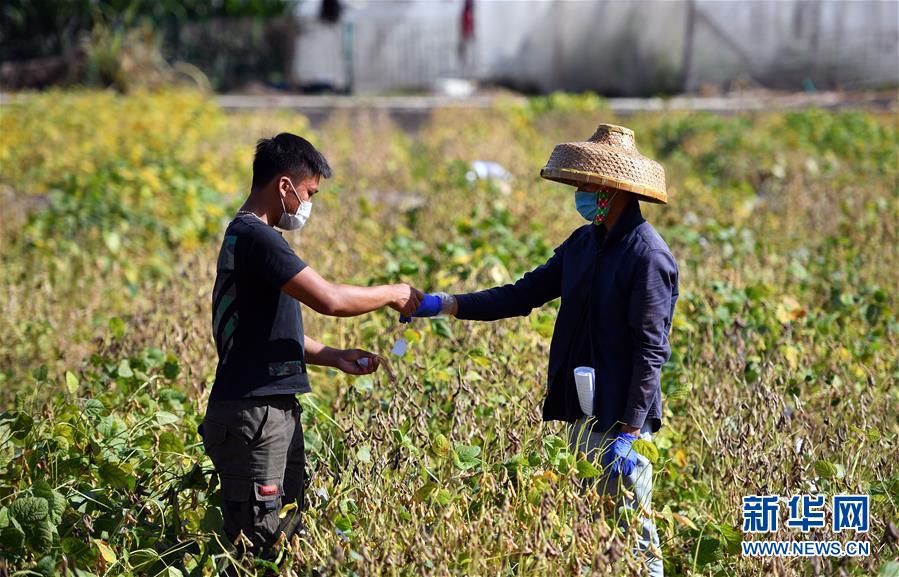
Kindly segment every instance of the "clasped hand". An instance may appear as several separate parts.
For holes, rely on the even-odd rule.
[[[637,464],[636,451],[632,448],[633,443],[639,437],[621,431],[615,438],[611,445],[608,446],[602,457],[602,463],[604,468],[611,476],[622,475],[627,476],[632,474]]]
[[[411,317],[431,317],[439,315],[441,313],[442,305],[442,301],[439,295],[424,293],[419,306],[410,316],[400,315],[400,322],[407,323],[411,321]]]

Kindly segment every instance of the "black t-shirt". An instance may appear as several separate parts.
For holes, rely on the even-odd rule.
[[[281,234],[251,214],[237,216],[227,227],[217,263],[217,272],[212,301],[212,327],[219,359],[210,400],[230,400],[251,397],[310,392],[304,357],[304,337],[300,303],[281,290],[285,283],[307,266],[292,250]]]

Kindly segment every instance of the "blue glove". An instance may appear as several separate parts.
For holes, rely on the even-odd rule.
[[[609,472],[610,476],[622,475],[626,476],[632,474],[637,464],[636,452],[632,448],[633,443],[639,437],[621,431],[616,437],[613,443],[608,447],[603,456],[602,462],[605,469]]]
[[[412,317],[432,317],[440,314],[442,303],[441,298],[435,295],[426,293],[423,298],[417,310],[413,313]],[[411,321],[411,317],[400,315],[400,323],[407,323]]]

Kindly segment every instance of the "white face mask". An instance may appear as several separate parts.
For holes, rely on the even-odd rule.
[[[292,214],[288,213],[283,198],[281,198],[283,212],[280,218],[277,226],[282,229],[290,231],[302,229],[311,214],[312,206],[312,202],[301,200],[299,195],[293,184],[288,180],[300,204],[299,205],[296,213]]]

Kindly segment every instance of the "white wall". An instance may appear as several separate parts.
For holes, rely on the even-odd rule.
[[[740,75],[753,75],[774,86],[794,85],[806,78],[819,85],[834,84],[856,87],[899,82],[899,3],[892,1],[828,1],[750,2],[715,2],[706,0],[697,4],[712,25],[697,24],[696,46],[692,84],[724,81]],[[747,57],[742,60],[733,49],[713,49],[725,45],[714,32],[714,28],[722,30]]]
[[[352,74],[357,92],[427,87],[440,77],[470,75],[485,81],[505,80],[520,87],[541,90],[594,90],[611,94],[647,94],[739,80],[779,88],[801,89],[806,79],[819,88],[838,85],[851,88],[899,83],[899,2],[871,0],[813,0],[749,1],[695,0],[690,35],[691,5],[685,0],[475,0],[475,40],[473,62],[464,67],[458,56],[459,24],[463,0],[358,0],[352,3],[342,24],[332,28],[316,22],[317,2],[308,0],[301,5],[301,21],[307,24],[297,43],[296,78],[303,81],[328,76],[340,85],[346,81],[349,70],[340,50],[342,41],[352,45]]]

